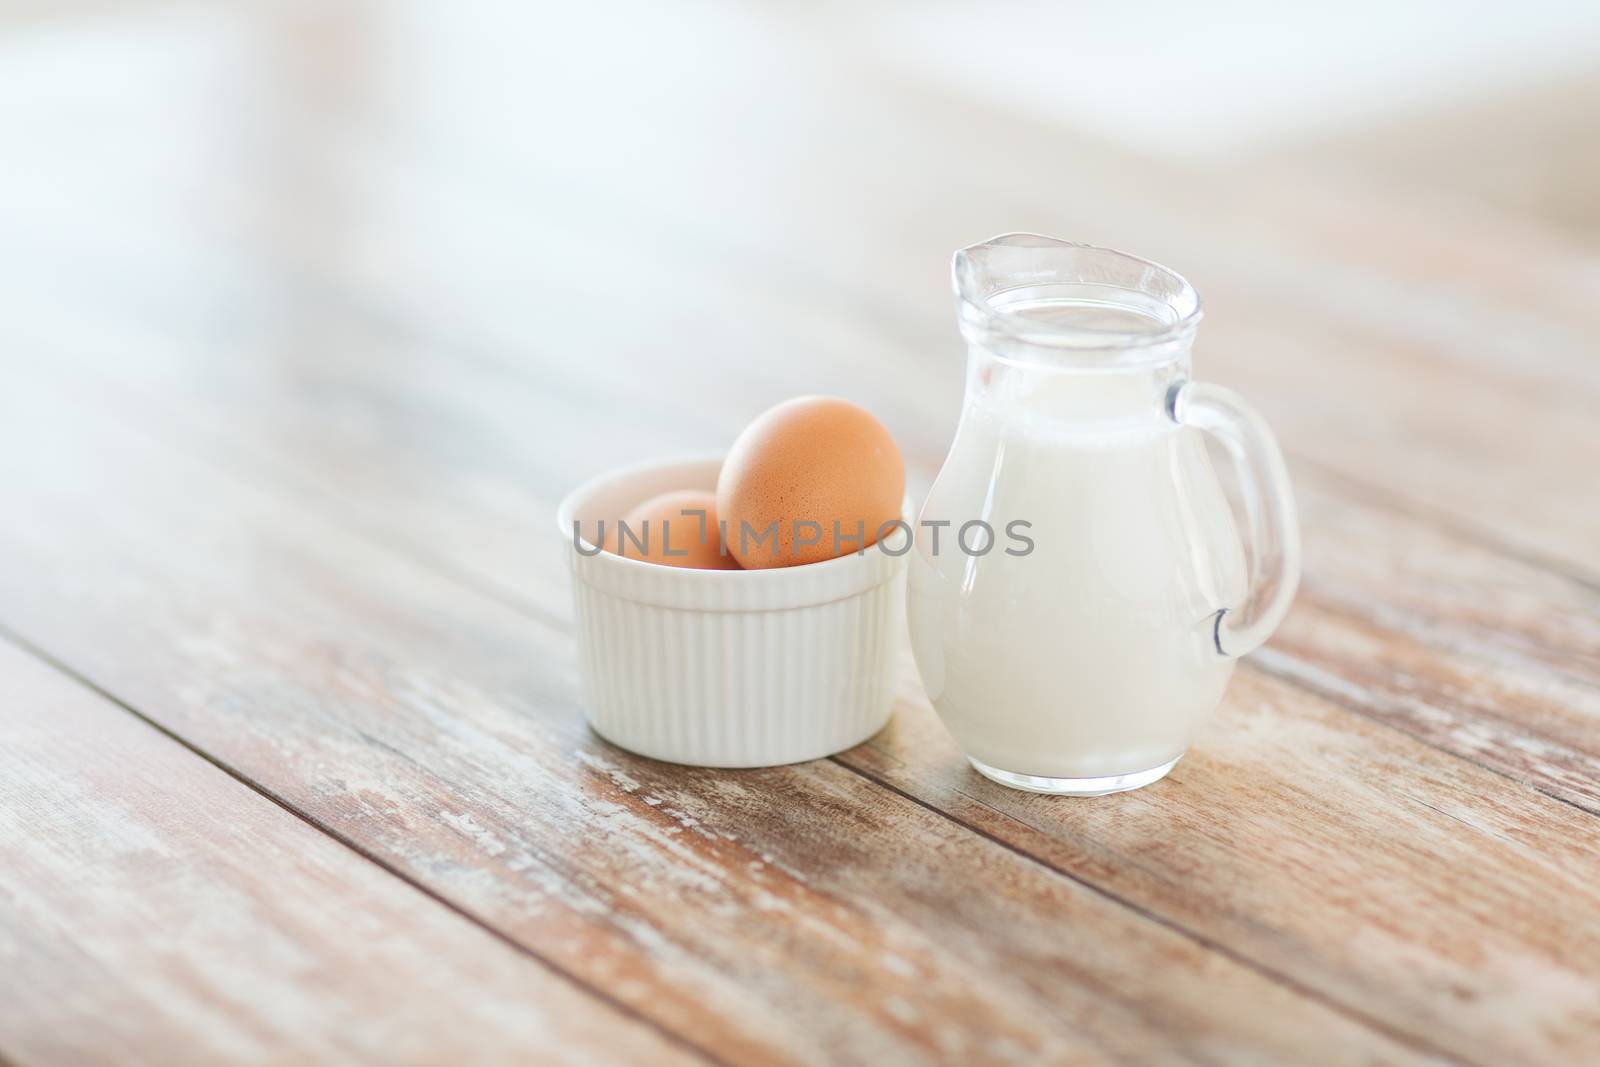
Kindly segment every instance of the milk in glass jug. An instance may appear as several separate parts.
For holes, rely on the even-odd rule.
[[[1236,659],[1266,641],[1288,608],[1299,580],[1299,530],[1283,459],[1266,423],[1232,391],[1191,381],[1191,346],[1202,311],[1198,295],[1182,276],[1122,252],[1014,233],[960,251],[954,261],[959,323],[970,349],[964,409],[951,450],[922,509],[909,569],[908,608],[915,655],[934,707],[978,771],[1008,786],[1055,794],[1096,795],[1144,786],[1163,777],[1184,753],[1223,695]],[[1205,448],[1205,434],[1214,435],[1238,473],[1248,552]]]

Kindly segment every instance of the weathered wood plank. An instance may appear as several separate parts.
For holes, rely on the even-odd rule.
[[[1591,688],[1582,671],[1553,692],[1544,666],[1584,649],[1591,616],[1585,588],[1472,546],[1421,523],[1361,504],[1313,471],[1302,483],[1307,520],[1308,579],[1301,607],[1263,665],[1440,744],[1578,803],[1594,806]],[[242,435],[247,453],[269,456],[267,473],[313,486],[322,498],[353,499],[367,526],[387,510],[428,533],[425,549],[554,618],[565,617],[565,601],[554,559],[527,550],[570,472],[564,449],[551,456],[550,442],[558,436],[581,439],[587,417],[516,376],[436,365],[402,339],[379,352],[378,341],[354,329],[358,345],[319,344],[274,366],[248,359],[203,371],[179,345],[160,349],[171,361],[157,380],[163,389],[209,415],[223,448]],[[1204,931],[1234,951],[1289,964],[1295,977],[1340,998],[1393,981],[1393,956],[1375,955],[1358,983],[1333,943],[1330,958],[1275,952],[1226,928]],[[1405,1021],[1447,1018],[1448,1000],[1435,984],[1417,1002],[1381,994],[1353,1001]],[[653,424],[595,447],[671,447],[674,429]],[[1499,1015],[1461,1029],[1464,1055],[1477,1043],[1507,1050]],[[1287,914],[1272,933],[1301,948],[1315,936],[1310,914]],[[1520,634],[1513,644],[1492,636],[1496,624],[1455,610],[1468,600],[1498,607],[1500,632]],[[417,464],[430,473],[423,481],[455,505],[447,510],[415,494]],[[904,778],[895,783],[928,803],[944,804],[925,779]],[[376,371],[394,371],[397,352],[424,383],[419,388]],[[1542,720],[1551,737],[1539,742],[1527,734],[1523,715]],[[1501,1009],[1506,991],[1479,982],[1479,995]],[[471,456],[466,475],[440,454]],[[1171,903],[1152,896],[1141,903],[1165,915]],[[1445,969],[1453,960],[1447,952],[1430,957],[1429,966]],[[310,402],[336,396],[354,412]],[[672,404],[675,393],[651,388],[658,403]],[[1492,679],[1492,699],[1470,696]],[[1456,600],[1439,598],[1439,589],[1459,587]],[[1548,1026],[1526,1040],[1550,1042]],[[1555,974],[1571,961],[1546,959]],[[1435,872],[1422,871],[1417,893]]]
[[[1507,784],[1490,772],[1393,734],[1249,668],[1237,675],[1218,720],[1162,786],[1089,805],[1066,804],[1001,788],[969,770],[911,678],[888,730],[838,759],[1044,861],[1376,1019],[1424,1035],[1463,1059],[1486,1063],[1580,1061],[1600,1053],[1600,982],[1592,966],[1600,945],[1600,825],[1591,815]]]
[[[598,396],[580,399],[469,361],[445,362],[400,336],[385,345],[371,324],[334,312],[310,329],[317,343],[270,360],[249,344],[231,353],[184,336],[140,336],[125,318],[103,326],[41,313],[50,336],[0,325],[0,330],[139,388],[152,423],[189,426],[171,437],[182,447],[226,450],[265,476],[292,484],[380,538],[549,619],[566,618],[565,578],[553,554],[528,550],[581,467],[682,450],[685,441],[715,449],[763,402],[752,398],[697,415],[679,383],[642,377],[609,386],[613,399],[659,415],[622,431],[596,431]],[[1590,809],[1600,809],[1600,640],[1600,590],[1484,547],[1475,539],[1399,511],[1313,465],[1295,464],[1306,551],[1304,589],[1282,636],[1259,657],[1263,666],[1434,743]],[[926,484],[936,469],[945,442],[906,444],[913,480]],[[781,368],[751,393],[779,395]],[[198,430],[209,440],[185,445]]]
[[[1580,804],[1594,804],[1593,699],[1594,596],[1585,586],[1495,554],[1415,520],[1356,501],[1314,471],[1301,481],[1307,531],[1307,582],[1300,607],[1262,664],[1426,739]],[[244,382],[221,390],[175,346],[161,387],[183,401],[178,408],[148,407],[145,419],[165,425],[177,446],[209,451],[172,424],[209,407],[212,424],[230,430],[213,444],[225,450],[243,434],[243,457],[272,455],[255,473],[315,487],[317,501],[355,500],[358,514],[374,482],[383,504],[424,524],[438,504],[404,493],[411,462],[425,463],[426,483],[452,500],[451,530],[426,547],[457,569],[517,576],[495,585],[549,620],[566,617],[564,579],[553,556],[528,551],[564,482],[540,467],[539,444],[550,445],[549,424],[530,425],[514,417],[515,411],[559,411],[527,383],[484,376],[466,366],[453,376],[436,367],[421,390],[378,374],[360,345],[349,358],[333,345],[330,359],[289,357],[280,388],[244,358],[220,374],[244,374]],[[1340,997],[1394,980],[1394,954],[1372,956],[1360,983],[1349,978],[1338,940],[1301,968],[1297,953],[1280,954],[1225,929],[1203,931],[1241,954],[1289,961],[1294,977]],[[392,401],[368,406],[364,433],[410,449],[386,472],[383,450],[361,445],[338,415],[320,419],[312,397],[392,396]],[[1395,1017],[1397,1025],[1445,1017],[1453,1001],[1429,986],[1421,1007],[1400,996],[1374,995],[1356,1002]],[[470,482],[422,446],[448,428],[450,441],[471,441]],[[1303,948],[1318,937],[1311,912],[1284,914],[1272,935]],[[1504,1042],[1496,1017],[1459,1026],[1464,1055],[1481,1042]],[[942,806],[941,794],[920,777],[894,782],[923,801]],[[262,411],[303,429],[313,444],[296,444],[300,433],[271,432]],[[508,537],[487,543],[470,528],[476,515],[491,529],[502,520]],[[475,501],[512,502],[527,518],[509,520]],[[1439,872],[1425,865],[1413,873],[1416,893],[1426,893]],[[1480,983],[1483,999],[1500,1009],[1508,1003],[1504,990]],[[1367,738],[1371,760],[1387,759],[1381,739]],[[1140,904],[1167,915],[1170,903],[1154,896]],[[1454,959],[1446,952],[1429,958],[1429,966],[1446,969]],[[671,432],[645,429],[639,435],[670,442]],[[1545,960],[1556,974],[1572,961],[1553,956]],[[490,394],[493,405],[466,406],[471,397]],[[1403,814],[1411,811],[1407,797],[1390,797]],[[1300,831],[1287,817],[1279,832],[1290,836]],[[1386,838],[1371,844],[1381,855],[1394,845]],[[917,456],[925,476],[934,455]],[[259,430],[247,422],[252,410],[264,421]],[[1553,1041],[1546,1031],[1527,1040]],[[1403,941],[1395,953],[1416,951]],[[527,477],[513,478],[520,462]]]
[[[629,757],[594,739],[574,711],[569,636],[484,599],[311,515],[278,494],[228,479],[123,425],[115,402],[19,373],[6,400],[0,507],[30,519],[0,529],[0,620],[289,803],[626,1005],[733,1061],[759,1063],[1085,1059],[1280,1061],[1314,1039],[1332,1060],[1408,1061],[1423,1038],[1386,1036],[1317,996],[1297,990],[830,762],[751,773],[698,772]]]
[[[94,293],[95,314],[70,344],[102,345],[100,362],[175,403],[143,408],[181,448],[226,450],[233,470],[302,489],[345,521],[559,623],[566,606],[552,560],[528,545],[548,523],[549,500],[585,470],[642,450],[718,447],[749,412],[795,389],[835,389],[869,400],[898,431],[925,473],[942,449],[956,405],[955,338],[949,326],[942,263],[950,247],[1018,226],[1071,233],[1167,258],[1190,272],[1212,300],[1200,364],[1263,402],[1301,463],[1307,517],[1307,588],[1262,668],[1588,807],[1595,806],[1593,600],[1583,587],[1474,546],[1499,542],[1584,576],[1600,539],[1594,508],[1573,504],[1569,459],[1596,449],[1592,360],[1596,306],[1583,272],[1552,265],[1515,278],[1508,293],[1500,264],[1584,262],[1502,226],[1496,255],[1473,255],[1434,225],[1383,218],[1351,227],[1369,207],[1179,175],[984,109],[822,66],[796,45],[763,99],[793,120],[744,130],[750,162],[734,181],[699,168],[706,133],[745,105],[739,73],[712,63],[682,102],[651,105],[663,140],[642,182],[561,173],[563,140],[511,130],[505,159],[454,161],[392,117],[333,118],[296,147],[317,181],[255,170],[265,146],[247,141],[236,155],[174,152],[106,197],[105,182],[68,143],[60,169],[80,176],[78,193],[8,181],[5,203],[29,208],[31,190],[62,210],[42,255],[67,282],[43,290],[13,338],[31,333],[58,343]],[[1445,1039],[1464,1056],[1547,1057],[1591,1046],[1568,946],[1592,945],[1577,892],[1533,898],[1555,935],[1477,886],[1442,902],[1449,879],[1471,883],[1470,852],[1429,826],[1414,865],[1393,860],[1421,817],[1411,797],[1523,841],[1551,807],[1301,696],[1243,676],[1215,735],[1169,785],[1204,786],[1203,799],[1167,804],[1170,790],[1096,806],[1112,824],[1000,805],[989,832],[1410,1035]],[[905,708],[871,772],[977,825],[971,804],[950,791],[972,787],[924,710]],[[1419,931],[1401,926],[1366,899],[1318,882],[1313,899],[1336,916],[1280,898],[1299,888],[1271,867],[1377,872],[1378,898],[1489,925],[1483,939],[1503,955],[1473,957],[1430,911]],[[1215,900],[1177,891],[1195,882],[1191,850],[1211,845],[1203,812],[1225,810],[1260,834],[1206,852]],[[1299,744],[1340,755],[1333,812],[1264,765],[1292,767],[1314,781]],[[169,101],[137,99],[115,115],[122,137],[162,136],[182,150],[185,133],[169,129]],[[1591,854],[1580,813],[1550,814],[1562,863]],[[119,248],[137,277],[85,278],[82,254]],[[1445,784],[1405,793],[1356,783],[1426,767]],[[1516,887],[1544,860],[1500,850],[1492,862]],[[626,316],[597,282],[627,250]],[[647,396],[624,436],[607,436],[605,412]],[[1395,500],[1468,536],[1445,535],[1387,506]],[[120,302],[150,327],[143,344],[113,310]],[[1334,930],[1377,941],[1372,953],[1350,952]],[[181,198],[167,192],[170,158],[184,160]],[[1251,781],[1269,813],[1224,789]],[[1360,840],[1333,836],[1321,819],[1364,827]],[[1368,241],[1400,231],[1396,251],[1373,257]],[[1156,832],[1180,825],[1204,838],[1193,846]],[[1127,810],[1160,813],[1115,834]],[[361,203],[371,215],[351,224],[339,203]],[[547,690],[551,708],[571,699],[564,680]],[[210,421],[216,439],[194,435],[192,419]]]
[[[1314,488],[1299,494],[1307,534],[1304,594],[1279,635],[1251,662],[1437,745],[1526,782],[1594,813],[1600,813],[1600,589],[1531,564],[1503,556],[1421,521]]]
[[[707,1062],[353,853],[117,706],[0,639],[0,922],[0,1046],[28,1067],[76,1064],[281,1064],[309,1062],[626,1064]]]

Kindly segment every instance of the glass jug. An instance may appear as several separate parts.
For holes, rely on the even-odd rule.
[[[908,576],[908,610],[915,656],[934,706],[978,772],[1009,786],[1054,794],[1097,795],[1143,786],[1162,778],[1181,757],[1222,697],[1237,658],[1265,642],[1290,606],[1299,576],[1299,527],[1283,458],[1265,422],[1232,391],[1190,381],[1191,345],[1202,311],[1194,287],[1170,270],[1124,253],[1025,234],[1010,234],[961,250],[953,258],[959,320],[969,351],[965,401],[957,436],[922,509]],[[1218,440],[1238,474],[1250,549],[1248,557],[1205,447],[1204,431]]]

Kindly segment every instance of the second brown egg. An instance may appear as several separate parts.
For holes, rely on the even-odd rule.
[[[722,551],[717,508],[714,493],[701,490],[686,490],[658,495],[640,504],[623,517],[621,524],[607,532],[605,548],[614,554],[651,563],[694,569],[738,569],[739,565],[733,556]]]

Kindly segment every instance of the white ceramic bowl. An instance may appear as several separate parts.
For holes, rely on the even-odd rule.
[[[891,555],[878,546],[820,563],[784,568],[718,571],[668,567],[601,552],[587,556],[574,541],[574,519],[590,534],[601,517],[609,524],[654,494],[683,489],[714,490],[721,457],[700,457],[634,466],[593,479],[573,491],[558,507],[557,520],[572,576],[583,705],[592,728],[607,740],[636,753],[671,762],[726,768],[779,765],[822,757],[861,743],[887,723],[904,618],[905,555]],[[899,531],[886,539],[896,550],[906,546]]]

